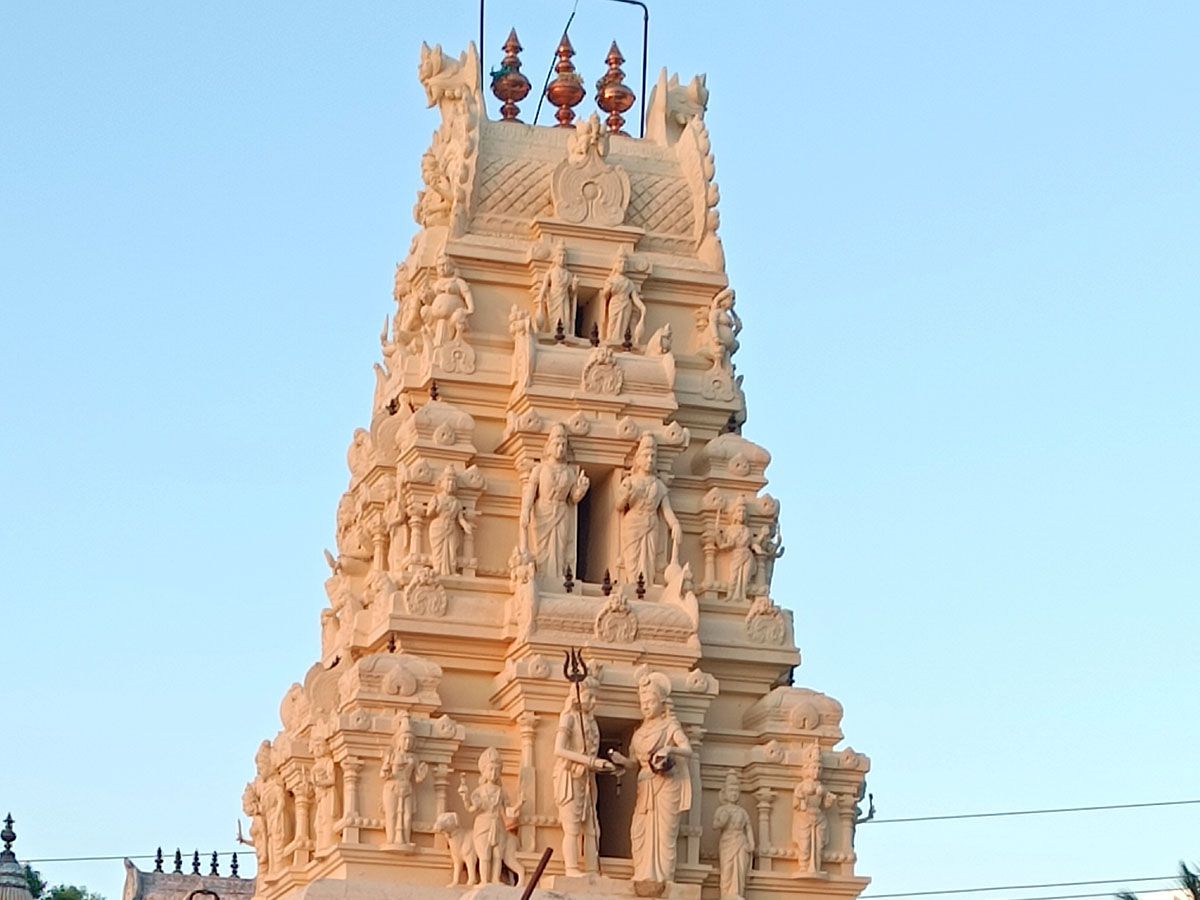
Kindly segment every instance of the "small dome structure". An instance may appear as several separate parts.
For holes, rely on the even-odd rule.
[[[18,861],[11,847],[16,838],[13,828],[14,821],[10,813],[4,819],[4,827],[0,834],[0,838],[3,842],[4,848],[0,855],[0,900],[33,900],[26,878],[24,868]]]

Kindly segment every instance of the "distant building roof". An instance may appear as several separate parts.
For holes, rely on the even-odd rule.
[[[178,870],[178,858],[175,872],[163,872],[159,866],[155,871],[145,872],[140,870],[128,859],[124,860],[126,879],[121,900],[250,900],[255,891],[255,879],[210,874],[215,868],[215,859],[208,875],[197,874],[198,863],[193,862],[193,872],[186,874]],[[1,900],[10,900],[6,895]]]
[[[16,838],[16,834],[13,828],[14,821],[10,813],[4,820],[5,827],[0,833],[0,838],[3,842],[4,847],[0,854],[0,900],[32,900],[23,866],[19,863],[11,847]]]

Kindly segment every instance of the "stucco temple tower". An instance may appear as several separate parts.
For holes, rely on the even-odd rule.
[[[840,743],[842,707],[829,696],[790,683],[799,657],[790,613],[774,602],[770,586],[780,547],[779,503],[764,491],[770,454],[739,434],[746,404],[733,363],[741,329],[718,235],[718,192],[705,117],[705,80],[660,77],[648,103],[644,138],[624,134],[622,114],[632,102],[615,44],[597,93],[608,120],[571,110],[583,95],[565,36],[548,98],[557,108],[557,126],[521,124],[516,101],[528,94],[513,33],[491,89],[505,102],[500,121],[486,117],[475,47],[457,57],[423,46],[418,75],[441,120],[420,165],[425,183],[414,208],[419,229],[395,275],[395,310],[382,333],[369,426],[355,431],[348,450],[349,486],[338,502],[319,657],[282,700],[282,731],[261,745],[243,803],[259,865],[260,898],[458,898],[467,892],[519,896],[500,884],[527,883],[547,847],[555,851],[534,896],[717,898],[856,898],[868,881],[855,873],[854,830],[869,760]]]

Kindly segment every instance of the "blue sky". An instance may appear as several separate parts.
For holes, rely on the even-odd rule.
[[[1197,684],[1200,398],[1200,113],[1200,7],[1188,2],[698,4],[653,3],[650,68],[707,73],[725,247],[745,329],[737,361],[751,402],[747,435],[770,448],[788,552],[776,572],[777,599],[794,610],[805,661],[797,680],[841,699],[849,743],[874,759],[870,783],[883,817],[1199,798]],[[0,806],[16,815],[23,858],[154,852],[154,846],[228,850],[257,741],[276,732],[278,701],[316,656],[324,565],[351,432],[368,418],[379,327],[390,308],[392,268],[409,246],[420,156],[436,123],[414,74],[421,39],[458,51],[478,33],[473,4],[24,3],[0,8],[0,540],[6,736],[0,767]],[[1171,874],[1178,858],[1200,859],[1200,807],[872,827],[860,831],[860,870],[876,879],[869,893]],[[540,81],[569,3],[490,3],[486,63],[515,23],[531,80]],[[620,40],[635,85],[641,34],[636,10],[583,0],[571,33],[586,82],[599,77],[609,40]],[[120,863],[40,865],[46,876],[120,894]]]

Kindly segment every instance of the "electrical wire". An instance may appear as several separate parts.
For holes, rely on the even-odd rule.
[[[903,898],[1001,891],[1008,890],[1027,890],[1047,888],[1089,886],[1104,884],[1126,884],[1136,882],[1161,881],[1171,881],[1177,879],[1179,875],[1168,875],[1140,878],[1122,878],[1050,883],[1004,885],[893,893],[863,894],[858,900],[883,900],[887,898]]]
[[[859,824],[885,824],[987,818],[1100,811],[1111,810],[1178,806],[1200,804],[1200,799],[1102,805],[1059,808],[939,815],[872,819]]]
[[[19,860],[22,864],[71,862],[114,861],[126,859],[134,860],[145,859],[155,859],[157,854],[143,854],[139,855],[118,855],[65,857],[23,859]],[[232,856],[239,852],[247,856],[246,851],[219,851],[217,856]],[[211,852],[201,855],[206,859],[211,856]],[[190,857],[185,857],[185,864],[190,865]],[[164,854],[164,864],[168,861]]]

